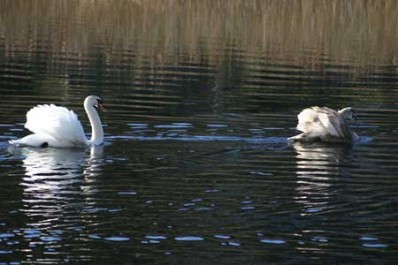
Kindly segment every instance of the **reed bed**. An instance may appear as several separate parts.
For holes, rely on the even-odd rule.
[[[185,60],[196,62],[206,59],[212,64],[219,64],[225,57],[224,51],[239,53],[247,60],[255,60],[259,56],[264,56],[271,61],[283,60],[302,67],[317,67],[323,64],[326,56],[332,62],[361,66],[370,65],[396,65],[398,52],[397,1],[331,0],[327,1],[307,0],[169,0],[146,1],[142,0],[37,0],[33,1],[17,0],[0,0],[0,51],[3,56],[15,56],[21,51],[34,53],[39,51],[53,55],[66,54],[78,58],[100,47],[108,60],[118,60],[122,56],[134,54],[134,61],[152,60],[154,64],[167,64]]]

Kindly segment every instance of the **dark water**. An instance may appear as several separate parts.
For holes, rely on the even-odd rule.
[[[398,257],[398,87],[396,37],[396,16],[393,2],[330,1],[326,2],[296,1],[292,5],[274,1],[160,1],[156,2],[120,1],[120,6],[107,1],[89,8],[91,1],[1,1],[0,40],[0,264],[74,264],[78,263],[113,264],[320,264],[393,264]],[[101,114],[106,134],[106,145],[88,150],[17,148],[10,147],[6,141],[28,134],[23,128],[26,111],[40,103],[55,103],[76,110],[87,132],[89,127],[81,102],[89,93],[103,97],[107,112]],[[301,109],[313,105],[324,105],[336,108],[352,106],[358,110],[358,121],[352,128],[362,137],[360,143],[352,146],[316,144],[288,146],[286,138],[295,134],[296,116]]]

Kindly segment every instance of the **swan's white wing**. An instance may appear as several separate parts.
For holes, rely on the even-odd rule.
[[[56,106],[52,104],[50,105],[38,105],[27,112],[27,120],[25,127],[34,133],[38,135],[48,136],[58,141],[67,143],[70,142],[70,145],[78,145],[87,144],[87,140],[85,136],[83,128],[75,113],[67,108]]]

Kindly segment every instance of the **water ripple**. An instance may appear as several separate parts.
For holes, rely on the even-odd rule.
[[[184,242],[201,241],[204,241],[204,238],[203,237],[195,236],[179,236],[174,238],[176,239],[174,240]]]

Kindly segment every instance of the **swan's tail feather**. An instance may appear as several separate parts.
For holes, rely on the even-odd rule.
[[[26,146],[39,147],[43,145],[43,144],[47,142],[40,137],[37,137],[37,135],[32,134],[19,139],[13,140],[9,140],[9,144],[19,146]]]
[[[20,145],[20,140],[10,140],[7,142],[11,145]]]
[[[20,139],[15,140],[11,140],[10,139],[9,144],[19,146],[41,147],[55,147],[62,148],[76,146],[76,147],[81,146],[85,146],[86,144],[85,143],[77,142],[71,142],[66,140],[53,138],[53,137],[46,135],[31,134],[29,135],[24,137]]]

